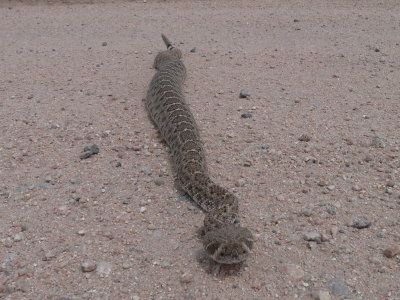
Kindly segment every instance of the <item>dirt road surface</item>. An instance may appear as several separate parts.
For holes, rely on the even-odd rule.
[[[0,298],[5,299],[329,299],[400,299],[400,179],[400,3],[396,1],[260,1],[126,1],[80,2],[72,1],[1,1],[0,9]],[[188,72],[185,94],[201,130],[207,154],[210,171],[215,181],[233,191],[240,199],[242,222],[253,231],[257,239],[253,253],[242,266],[218,268],[204,256],[198,234],[204,214],[179,192],[175,184],[168,151],[146,113],[142,100],[154,71],[151,66],[157,52],[164,49],[160,36],[163,31],[183,52]],[[85,153],[84,148],[96,144],[99,154]],[[238,97],[242,88],[252,94],[246,98]]]

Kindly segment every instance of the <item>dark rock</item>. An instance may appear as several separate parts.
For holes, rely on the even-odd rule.
[[[241,118],[252,118],[252,114],[250,113],[243,113],[241,116]]]
[[[311,141],[311,137],[307,136],[309,135],[304,134],[300,136],[298,140],[301,141],[307,142]]]
[[[99,147],[95,144],[94,144],[90,146],[86,146],[84,149],[84,153],[80,155],[80,158],[81,160],[86,159],[94,155],[99,153]]]
[[[250,97],[251,94],[250,93],[248,90],[242,89],[240,92],[239,97],[241,98],[245,98]]]
[[[372,222],[369,220],[362,220],[355,222],[352,226],[355,228],[359,229],[363,229],[368,228],[371,226]]]

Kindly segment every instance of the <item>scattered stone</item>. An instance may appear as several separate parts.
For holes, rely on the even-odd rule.
[[[250,93],[248,90],[242,89],[240,92],[239,97],[241,98],[245,98],[250,97],[251,94]]]
[[[140,213],[143,213],[147,210],[146,207],[140,207]]]
[[[90,146],[86,146],[84,149],[84,153],[80,155],[80,158],[81,160],[86,159],[94,155],[99,153],[99,147],[95,144],[94,144]]]
[[[298,139],[300,141],[307,142],[311,141],[311,137],[305,134],[301,135]]]
[[[317,242],[311,241],[307,243],[307,246],[310,250],[314,250],[317,246]]]
[[[329,206],[328,206],[326,210],[328,214],[333,215],[335,215],[337,211],[337,208],[335,206],[331,205]]]
[[[114,166],[117,168],[121,167],[122,166],[121,162],[116,162]]]
[[[97,274],[101,277],[106,277],[111,273],[113,265],[111,263],[102,261],[98,264],[96,270]]]
[[[165,182],[163,178],[162,177],[158,177],[154,179],[154,183],[158,186],[160,186],[164,184]]]
[[[335,185],[328,185],[327,188],[329,191],[333,191],[335,189]]]
[[[141,172],[145,174],[146,175],[151,175],[152,173],[152,171],[146,167],[142,167],[141,170]]]
[[[343,278],[334,278],[330,283],[330,287],[332,294],[336,295],[337,296],[344,296],[348,295],[349,291],[349,290]]]
[[[78,235],[83,236],[87,233],[86,232],[85,230],[80,230],[76,233],[78,233]]]
[[[126,270],[126,269],[130,269],[132,266],[132,264],[128,262],[124,262],[122,265],[122,268]]]
[[[377,237],[382,238],[386,237],[385,236],[385,232],[384,231],[380,231],[377,233]]]
[[[16,242],[22,241],[24,237],[23,233],[18,233],[14,236],[13,240]]]
[[[371,226],[372,222],[369,220],[361,220],[356,222],[351,226],[358,229],[362,229],[369,228]]]
[[[252,118],[252,114],[250,113],[243,113],[242,115],[241,113],[241,118]]]
[[[380,52],[380,49],[379,48],[375,48],[374,51],[376,52]]]
[[[364,162],[371,162],[373,159],[374,158],[370,155],[366,155],[364,159]]]
[[[252,165],[253,164],[249,161],[247,161],[243,163],[243,166],[246,167],[251,167]]]
[[[128,205],[132,202],[131,201],[130,199],[124,199],[122,203],[122,204],[127,205]]]
[[[333,226],[330,230],[331,234],[333,238],[337,238],[336,237],[339,231],[339,228],[337,226]]]
[[[197,47],[193,47],[190,51],[191,53],[195,53],[197,49],[195,48]]]
[[[361,191],[362,189],[363,188],[358,185],[354,185],[352,188],[353,191]]]
[[[384,256],[388,258],[392,258],[399,254],[400,254],[400,246],[396,245],[392,246],[391,246],[387,248],[383,251]]]
[[[304,216],[309,217],[312,215],[313,215],[313,211],[312,208],[308,207],[303,207],[301,211],[301,212]]]
[[[300,22],[300,20],[298,19],[294,19],[293,22]]]
[[[331,298],[330,293],[328,291],[318,290],[316,291],[312,291],[311,294],[312,299],[317,300],[330,300]]]
[[[371,144],[369,145],[380,148],[385,148],[385,146],[386,146],[384,142],[378,138],[374,138],[371,140]]]
[[[282,266],[282,271],[287,274],[290,278],[296,281],[301,280],[305,275],[305,273],[300,266],[293,264],[286,264]]]
[[[321,240],[322,242],[326,242],[330,241],[330,236],[325,233],[322,233],[321,236]]]
[[[55,249],[51,250],[47,252],[46,252],[42,258],[43,261],[50,261],[55,258],[56,258],[57,254],[57,250]]]
[[[180,279],[180,282],[184,284],[187,284],[193,281],[193,275],[189,273],[186,273],[182,274],[182,275]]]
[[[262,144],[260,147],[261,149],[266,150],[270,148],[270,146],[265,144]]]
[[[395,186],[395,182],[393,181],[388,181],[387,183],[386,181],[386,186],[389,187],[393,188]]]
[[[102,46],[107,46],[107,42],[102,42]]]
[[[81,264],[81,270],[84,272],[90,272],[94,271],[97,267],[96,263],[91,261],[86,261]]]
[[[303,237],[305,239],[303,240],[309,241],[313,241],[319,243],[321,243],[321,234],[320,234],[316,232],[309,232],[305,233]]]

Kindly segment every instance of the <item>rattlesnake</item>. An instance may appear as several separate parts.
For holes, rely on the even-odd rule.
[[[182,52],[173,46],[164,35],[161,35],[168,49],[159,53],[155,58],[153,67],[157,70],[151,81],[147,93],[145,104],[151,118],[154,122],[171,150],[178,182],[186,193],[203,209],[206,214],[204,221],[204,235],[202,239],[205,251],[214,261],[224,264],[232,264],[244,261],[251,251],[253,244],[253,236],[249,229],[240,226],[238,219],[238,200],[232,193],[214,183],[209,177],[202,142],[200,138],[199,131],[193,116],[186,103],[182,90],[182,86],[186,76],[186,69],[182,61]]]

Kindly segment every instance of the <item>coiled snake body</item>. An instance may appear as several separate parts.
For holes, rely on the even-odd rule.
[[[177,178],[184,191],[188,193],[191,197],[205,212],[203,244],[205,251],[214,261],[224,264],[232,264],[242,262],[249,254],[253,245],[253,237],[250,231],[238,224],[238,200],[234,195],[222,187],[214,183],[209,177],[204,152],[197,125],[183,95],[182,86],[186,76],[186,69],[181,59],[182,55],[181,51],[173,47],[167,38],[161,35],[168,49],[159,53],[154,60],[154,67],[157,71],[153,77],[149,86],[145,103],[150,116],[155,123],[171,150]]]

